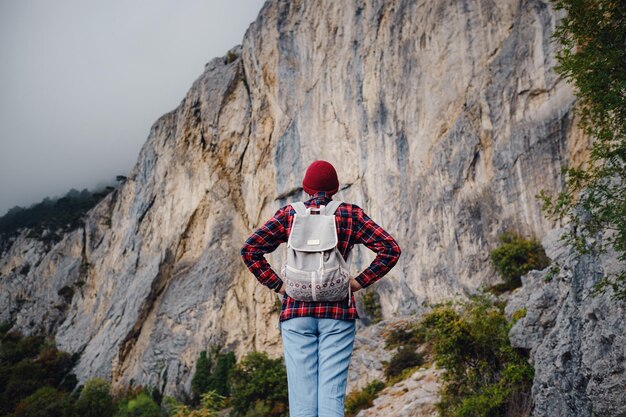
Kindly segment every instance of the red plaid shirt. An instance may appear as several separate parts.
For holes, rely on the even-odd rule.
[[[346,260],[354,244],[362,244],[378,254],[371,264],[355,278],[364,289],[383,277],[398,261],[401,251],[396,241],[382,228],[366,215],[362,209],[354,204],[342,203],[336,211],[336,224],[338,235],[338,248]],[[295,211],[290,204],[281,209],[247,239],[241,250],[243,261],[260,283],[277,292],[281,289],[283,282],[264,257],[264,254],[272,252],[282,243],[287,242]],[[337,302],[305,301],[296,300],[284,294],[279,321],[295,317],[308,316],[348,320],[359,318],[353,295],[351,302],[346,298]],[[332,199],[321,192],[305,202],[305,207],[325,205]]]

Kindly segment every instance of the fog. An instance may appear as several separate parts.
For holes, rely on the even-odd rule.
[[[203,72],[204,64],[241,42],[246,29],[255,18],[264,3],[260,0],[132,0],[87,1],[83,0],[0,0],[0,216],[15,205],[28,206],[47,197],[59,197],[72,188],[90,190],[105,183],[113,183],[116,175],[127,175],[135,162],[152,124],[161,115],[177,107],[194,80]]]

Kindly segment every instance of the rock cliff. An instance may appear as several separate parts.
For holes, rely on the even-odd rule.
[[[314,159],[326,159],[337,167],[342,186],[337,198],[356,203],[398,239],[404,253],[394,271],[375,285],[385,317],[414,313],[422,303],[455,297],[496,280],[487,258],[501,231],[511,228],[541,238],[554,226],[544,219],[535,195],[540,189],[558,190],[561,186],[560,166],[584,156],[585,140],[575,127],[572,111],[574,99],[570,87],[553,72],[555,50],[550,38],[557,18],[546,2],[538,0],[391,1],[268,1],[245,34],[242,45],[209,62],[177,108],[156,120],[127,181],[87,214],[85,227],[67,235],[51,249],[22,235],[0,259],[0,320],[16,320],[16,330],[54,334],[60,348],[82,354],[76,371],[80,381],[95,375],[111,378],[116,384],[137,383],[158,385],[169,395],[188,390],[196,357],[212,343],[221,343],[239,355],[256,348],[278,356],[281,351],[274,294],[257,283],[242,264],[238,251],[245,238],[280,206],[303,197],[299,184],[305,168]],[[353,258],[355,271],[365,266],[374,256],[360,249]],[[269,261],[280,262],[280,252]],[[33,266],[23,274],[25,263]]]
[[[616,262],[617,257],[610,253],[600,256],[587,255],[579,257],[559,240],[563,229],[556,229],[546,234],[542,243],[556,267],[547,268],[543,271],[533,271],[522,278],[523,287],[515,292],[507,305],[509,315],[522,308],[526,313],[511,330],[510,336],[513,346],[530,350],[535,369],[535,377],[532,391],[535,404],[534,417],[606,416],[617,417],[626,417],[626,320],[626,303],[611,299],[611,292],[596,294],[593,287],[607,273],[617,272],[624,266]]]

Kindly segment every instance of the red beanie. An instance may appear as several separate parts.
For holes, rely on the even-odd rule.
[[[306,193],[311,195],[322,191],[326,192],[329,197],[338,191],[339,185],[337,174],[335,168],[328,162],[322,160],[318,160],[311,163],[306,172],[302,184],[303,188]]]

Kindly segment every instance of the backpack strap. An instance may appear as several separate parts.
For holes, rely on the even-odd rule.
[[[306,213],[306,207],[303,202],[294,202],[296,203],[292,203],[291,205],[294,209],[296,212],[296,214],[303,215],[307,214]]]
[[[329,202],[329,203],[325,208],[325,215],[331,215],[335,213],[335,212],[342,203],[341,201],[337,201],[333,200]]]

